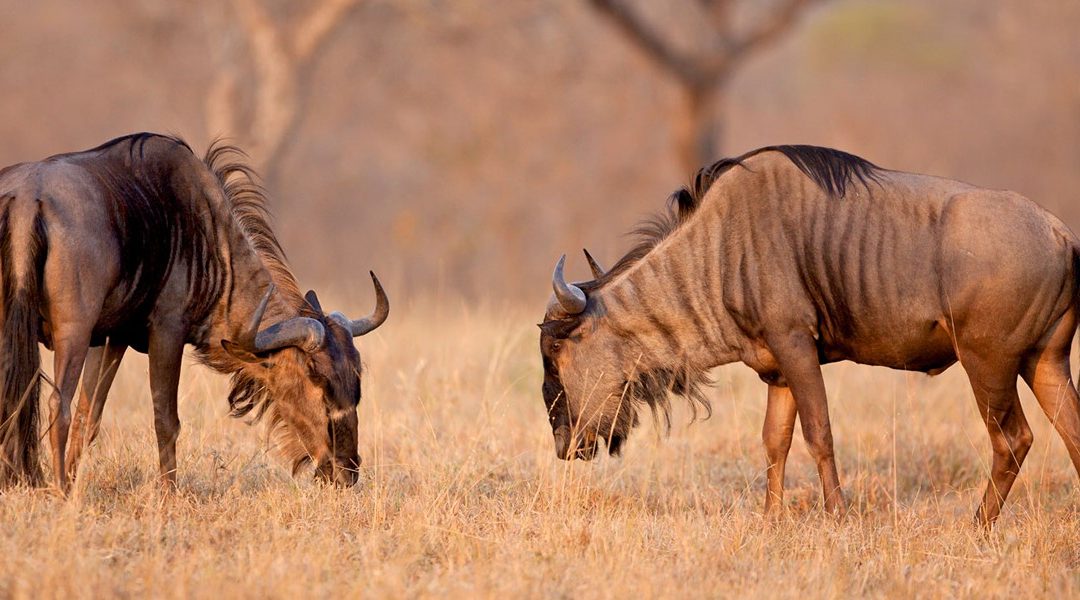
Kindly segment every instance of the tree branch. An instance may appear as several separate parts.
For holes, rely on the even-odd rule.
[[[755,26],[752,30],[733,40],[729,45],[731,56],[737,57],[760,49],[772,43],[793,27],[802,11],[820,0],[785,0],[782,5]]]
[[[328,34],[342,21],[349,11],[359,5],[358,0],[328,0],[315,8],[299,25],[293,38],[292,49],[293,55],[298,62],[304,63],[317,53],[318,47],[328,38]]]
[[[228,67],[218,68],[218,73],[208,92],[205,105],[207,129],[210,135],[235,134],[238,120],[234,106],[237,86],[237,77],[234,70]]]
[[[702,9],[710,19],[713,30],[721,37],[725,38],[730,34],[731,28],[731,15],[733,7],[733,0],[699,0]]]
[[[306,98],[306,84],[313,60],[317,57],[331,33],[358,4],[360,0],[324,0],[297,24],[290,36],[287,29],[277,25],[260,0],[232,0],[233,12],[245,35],[254,74],[250,125],[246,135],[241,136],[269,179],[276,175],[278,164],[286,148],[286,142],[295,132],[300,122]],[[207,118],[211,131],[236,135],[238,126],[236,105],[239,59],[235,58],[222,68],[207,97]]]
[[[591,0],[592,6],[619,28],[627,39],[633,43],[653,61],[662,68],[678,78],[684,85],[696,86],[708,76],[702,69],[699,61],[681,54],[667,43],[663,38],[643,21],[637,13],[617,0]]]
[[[689,172],[716,158],[717,141],[722,134],[721,120],[716,113],[727,77],[747,55],[773,42],[793,28],[800,13],[807,7],[820,0],[776,0],[768,14],[745,33],[736,32],[732,22],[734,0],[695,0],[694,5],[712,30],[713,42],[695,50],[680,52],[670,40],[664,38],[623,0],[589,0],[592,7],[614,24],[626,38],[663,69],[677,77],[685,97],[685,105],[678,118],[675,129],[681,162]]]
[[[286,48],[284,37],[275,25],[258,0],[235,0],[234,5],[237,16],[246,30],[256,77],[251,135],[256,154],[264,159],[273,153],[283,140],[285,130],[294,108],[296,91],[293,76],[293,58]]]

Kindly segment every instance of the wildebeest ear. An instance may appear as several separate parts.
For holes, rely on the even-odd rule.
[[[603,268],[587,249],[583,249],[584,254],[589,265],[593,276],[595,280],[599,280],[604,276],[605,272]]]
[[[249,363],[257,363],[263,361],[260,357],[253,353],[252,353],[239,344],[224,339],[220,342],[225,351],[238,360]]]
[[[314,290],[309,290],[305,295],[305,299],[312,309],[321,315],[323,312],[320,303]]]

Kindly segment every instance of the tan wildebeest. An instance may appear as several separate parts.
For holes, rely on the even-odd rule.
[[[338,313],[325,314],[312,291],[302,297],[267,218],[263,197],[236,148],[215,143],[201,161],[181,139],[144,133],[117,138],[94,149],[8,167],[0,171],[0,261],[2,265],[3,311],[0,358],[0,485],[22,480],[34,484],[42,479],[38,455],[39,340],[54,351],[55,385],[50,397],[50,435],[55,484],[65,491],[86,438],[93,438],[112,378],[126,347],[147,353],[161,475],[168,488],[176,485],[177,391],[184,345],[191,344],[202,363],[233,377],[229,402],[233,416],[270,414],[270,425],[294,470],[311,461],[322,478],[351,486],[358,477],[357,426],[361,362],[351,339],[377,328],[388,316],[388,299],[372,273],[378,303],[372,316],[353,321]],[[86,359],[87,374],[70,452],[68,446],[70,407]]]
[[[784,469],[797,414],[822,482],[825,508],[836,513],[844,510],[820,364],[843,360],[937,374],[959,360],[967,373],[991,441],[993,458],[989,482],[976,519],[987,526],[997,518],[1033,439],[1018,399],[1016,381],[1021,375],[1063,439],[1075,467],[1080,472],[1080,399],[1070,377],[1069,350],[1077,326],[1078,240],[1060,220],[1016,193],[983,189],[947,179],[881,169],[860,158],[835,150],[805,146],[776,146],[720,161],[698,173],[692,186],[672,196],[673,212],[645,227],[643,241],[606,273],[594,265],[594,280],[575,285],[565,282],[562,258],[557,265],[540,341],[545,371],[543,392],[559,457],[592,458],[602,437],[615,453],[637,421],[637,407],[650,406],[666,415],[669,391],[709,408],[699,391],[708,368],[741,360],[769,384],[763,438],[768,461],[766,512],[782,506]]]

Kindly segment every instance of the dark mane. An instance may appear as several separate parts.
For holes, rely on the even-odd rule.
[[[601,287],[628,270],[677,229],[692,216],[711,187],[722,175],[736,166],[746,168],[743,161],[762,153],[772,151],[780,152],[831,197],[843,199],[851,182],[856,181],[865,186],[877,181],[880,168],[863,158],[836,149],[806,145],[776,145],[759,148],[734,158],[723,158],[697,171],[688,185],[675,191],[670,197],[665,210],[639,224],[631,233],[637,240],[634,246],[600,278],[578,285],[587,293]]]
[[[866,187],[872,182],[877,182],[881,168],[860,157],[836,149],[807,145],[778,145],[761,148],[740,158],[745,158],[762,152],[773,151],[781,152],[806,175],[831,197],[839,199],[846,195],[848,185],[856,181]]]
[[[137,148],[141,158],[143,155],[144,146],[146,141],[156,138],[166,140],[171,142],[186,149],[194,154],[194,152],[188,143],[178,136],[148,132],[140,132],[117,137],[103,143],[98,146],[87,151],[92,152],[104,150],[112,146],[126,142],[130,144],[130,149],[133,155]]]
[[[271,217],[264,189],[259,183],[258,173],[247,163],[248,157],[242,149],[218,139],[212,142],[205,155],[203,161],[220,182],[232,215],[243,231],[269,271],[279,293],[283,294],[294,308],[303,311],[307,307],[294,276],[287,263],[286,255],[272,228]]]
[[[269,272],[277,288],[277,292],[302,316],[320,318],[303,299],[294,275],[288,266],[285,253],[273,230],[265,192],[254,169],[248,164],[246,153],[238,147],[216,139],[208,148],[203,161],[220,183],[232,216],[243,231]],[[279,449],[293,461],[294,471],[308,454],[294,447],[295,437],[285,436],[283,430],[284,422],[274,409],[273,400],[261,379],[245,368],[227,369],[232,372],[229,398],[230,416],[239,418],[254,412],[251,422],[257,422],[267,415],[268,419],[267,436],[276,438]]]
[[[670,196],[665,210],[641,222],[631,233],[637,240],[634,246],[606,272],[603,277],[579,285],[587,293],[602,286],[627,270],[640,260],[681,225],[693,215],[707,191],[718,178],[734,167],[741,166],[743,161],[748,155],[734,158],[725,158],[699,170],[694,176],[690,184],[676,191]]]
[[[158,139],[170,142],[185,149],[194,154],[193,150],[187,142],[178,136],[148,132],[140,132],[116,137],[88,150],[57,154],[43,160],[48,161],[53,161],[85,154],[102,152],[122,144],[129,144],[129,158],[145,159],[145,142],[154,139]]]

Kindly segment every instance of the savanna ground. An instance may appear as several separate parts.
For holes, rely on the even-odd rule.
[[[800,438],[795,441],[788,477],[787,517],[777,523],[763,521],[764,459],[759,437],[766,388],[746,367],[733,366],[716,371],[712,419],[689,425],[684,411],[664,438],[650,422],[630,438],[623,458],[571,463],[556,461],[539,391],[540,369],[536,344],[538,311],[400,302],[387,325],[359,343],[366,363],[361,419],[362,478],[353,490],[316,486],[306,475],[294,480],[268,450],[260,430],[226,417],[227,380],[199,366],[187,366],[182,386],[179,494],[163,501],[156,487],[156,459],[144,358],[130,355],[119,375],[98,442],[87,455],[72,495],[64,500],[47,491],[19,489],[0,494],[0,595],[7,597],[193,596],[542,597],[734,596],[771,597],[905,596],[994,597],[1062,596],[1080,593],[1080,494],[1064,448],[1025,388],[1024,401],[1037,440],[996,530],[986,539],[971,524],[988,468],[989,442],[960,368],[936,378],[849,365],[826,367],[839,466],[851,512],[840,523],[820,513],[817,475]]]

